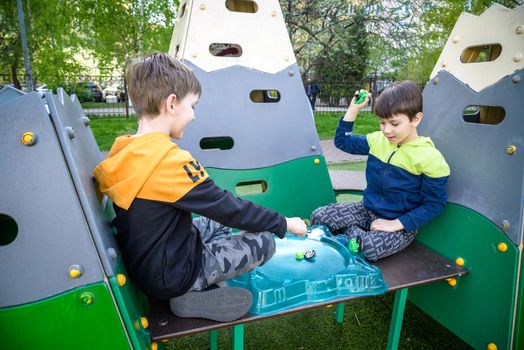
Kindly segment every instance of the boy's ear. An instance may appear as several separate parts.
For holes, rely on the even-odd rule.
[[[422,112],[418,112],[414,117],[412,121],[413,126],[416,127],[418,126],[423,118],[423,114]]]
[[[172,112],[174,111],[174,106],[177,102],[178,100],[176,95],[175,94],[171,94],[166,98],[165,102],[165,106],[167,110],[167,111]]]

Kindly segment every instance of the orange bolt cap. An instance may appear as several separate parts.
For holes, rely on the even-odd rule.
[[[506,252],[508,248],[507,244],[505,243],[499,243],[497,246],[498,250],[502,252]]]

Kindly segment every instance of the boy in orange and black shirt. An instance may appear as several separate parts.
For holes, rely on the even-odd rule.
[[[286,218],[271,210],[238,198],[217,186],[208,176],[205,170],[191,155],[172,142],[170,137],[181,139],[186,126],[194,119],[194,106],[197,102],[201,91],[200,84],[192,72],[178,61],[164,54],[155,53],[130,65],[127,70],[128,91],[139,120],[138,133],[117,138],[107,158],[93,171],[102,192],[107,194],[114,203],[116,218],[112,221],[118,231],[117,237],[129,275],[147,296],[160,299],[170,299],[172,311],[179,317],[202,317],[222,321],[229,321],[243,316],[251,306],[251,295],[247,290],[239,288],[216,288],[216,284],[251,270],[269,260],[276,250],[272,232],[283,239],[286,231],[301,236],[306,234],[306,224],[298,218]],[[230,227],[248,231],[232,236]],[[203,216],[193,220],[192,212]]]

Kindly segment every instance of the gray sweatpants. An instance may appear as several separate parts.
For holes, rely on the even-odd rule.
[[[202,290],[210,286],[232,278],[252,270],[268,261],[274,255],[276,246],[272,232],[267,232],[251,233],[242,231],[235,235],[231,235],[232,229],[210,219],[204,217],[200,217],[193,220],[193,225],[198,231],[204,244],[202,260],[202,269],[190,290],[195,291]]]
[[[379,217],[364,206],[362,202],[356,202],[354,203],[338,203],[318,208],[312,213],[311,220],[313,224],[321,224],[325,225],[335,234],[341,234],[345,236],[349,239],[359,236],[361,238],[363,250],[368,260],[373,261],[383,258],[396,253],[407,247],[415,238],[416,232],[407,232],[403,230],[392,232],[370,230],[371,223]]]

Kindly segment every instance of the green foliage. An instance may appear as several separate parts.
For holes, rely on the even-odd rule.
[[[101,70],[111,73],[117,68],[122,72],[126,61],[146,51],[167,51],[175,17],[175,7],[179,1],[161,0],[84,0],[80,1],[62,0],[24,0],[24,13],[28,42],[32,57],[33,76],[43,83],[56,86],[75,79],[86,71],[81,62],[94,59]],[[12,81],[24,75],[22,62],[20,38],[16,0],[5,0],[0,3],[0,72],[14,71]]]
[[[355,8],[353,21],[345,27],[341,27],[337,34],[338,38],[335,42],[325,54],[316,58],[316,75],[323,85],[321,91],[321,97],[328,96],[332,98],[347,97],[349,91],[350,96],[356,88],[361,85],[364,77],[368,55],[366,23],[365,14],[362,8]],[[345,86],[327,84],[324,82],[341,82],[345,82]],[[352,87],[351,92],[347,87]]]
[[[428,2],[421,13],[420,21],[416,29],[417,34],[410,50],[406,52],[405,57],[400,57],[395,61],[396,73],[395,77],[400,80],[408,79],[416,82],[422,85],[428,81],[431,73],[450,34],[455,24],[462,12],[479,15],[496,2],[509,8],[514,8],[523,2],[521,1],[496,1],[482,0],[478,1],[460,0],[445,0],[437,2]]]

